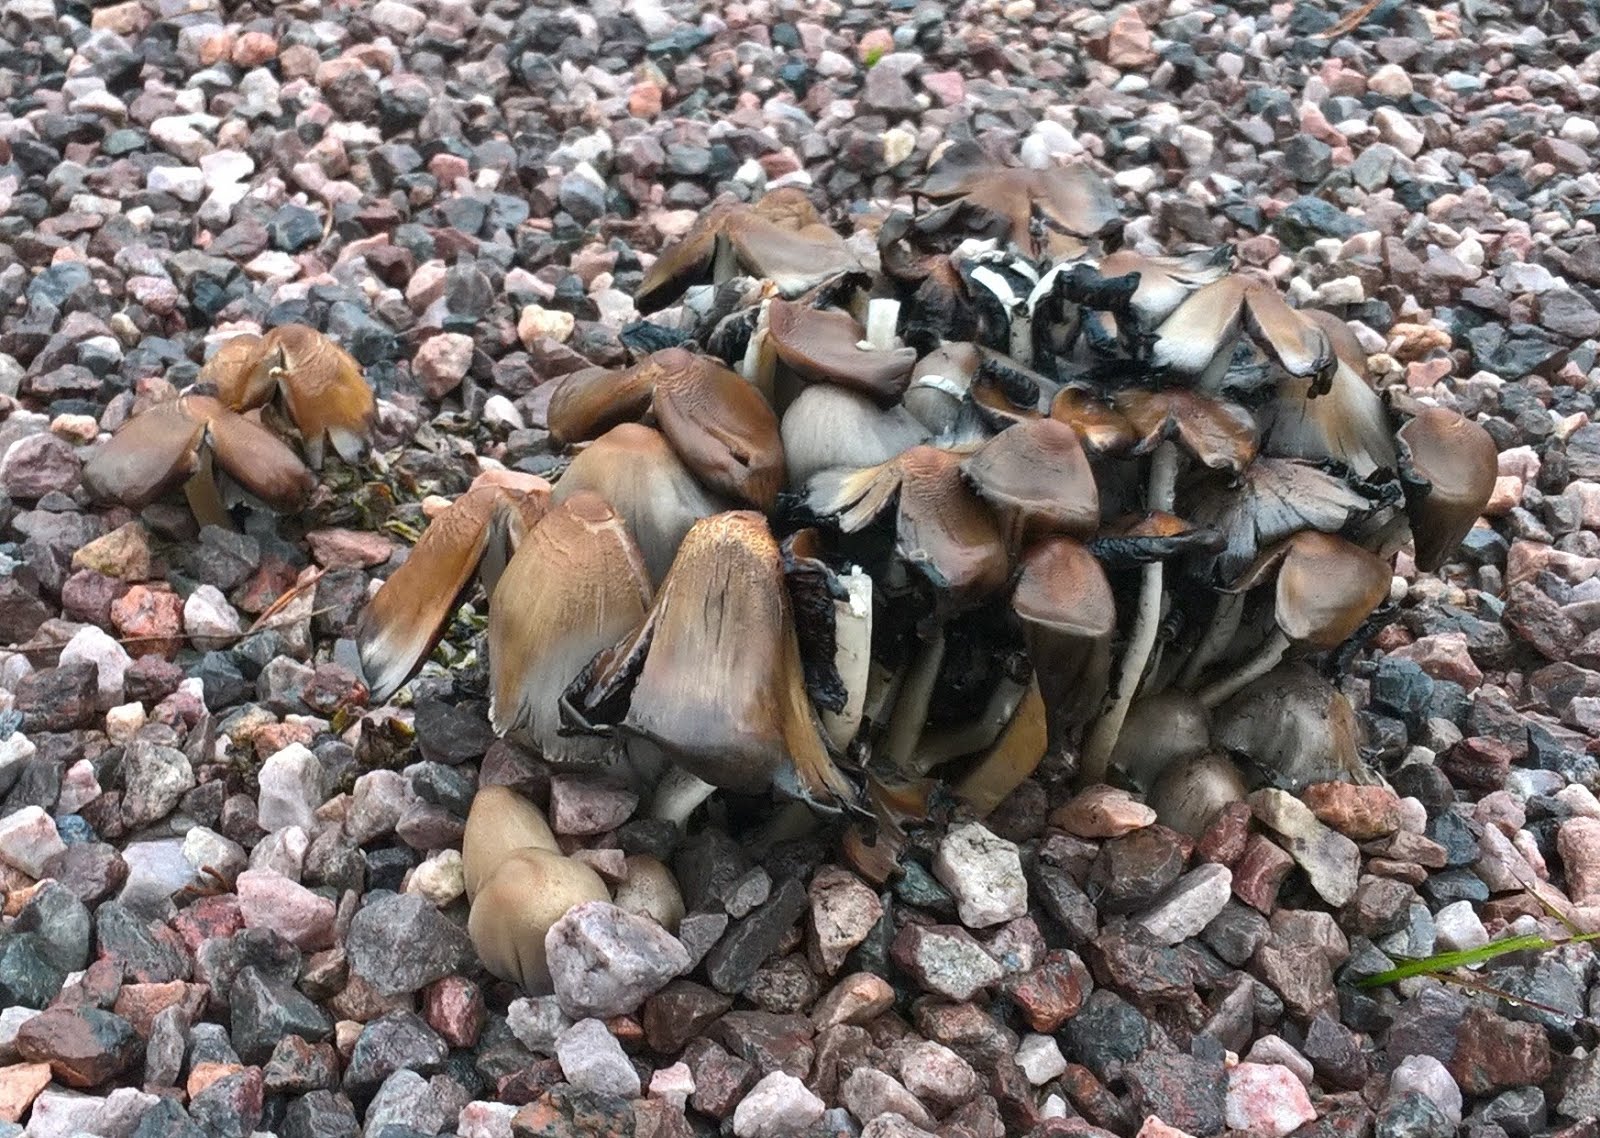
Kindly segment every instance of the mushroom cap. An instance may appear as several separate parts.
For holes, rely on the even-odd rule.
[[[711,359],[676,347],[653,353],[646,366],[655,369],[653,408],[660,428],[689,469],[712,490],[751,506],[770,511],[784,480],[784,453],[777,416],[761,394],[748,381]]]
[[[471,901],[510,855],[518,850],[531,848],[560,853],[557,841],[542,811],[534,803],[507,786],[492,785],[480,788],[472,800],[462,839],[462,858],[467,897]]]
[[[210,384],[215,390],[217,397],[229,408],[240,411],[261,406],[271,398],[277,387],[277,381],[271,376],[269,367],[257,367],[264,355],[261,336],[245,332],[222,341],[204,363],[196,376],[196,385]]]
[[[1067,537],[1053,536],[1034,543],[1023,555],[1021,569],[1011,607],[1025,623],[1062,635],[1091,639],[1107,637],[1115,630],[1116,612],[1111,586],[1099,561],[1084,546]]]
[[[438,642],[449,619],[481,568],[490,576],[490,561],[504,565],[508,555],[503,551],[514,533],[532,527],[547,506],[547,495],[542,488],[524,491],[492,482],[475,486],[432,519],[407,557],[364,608],[357,622],[356,638],[363,669],[374,699],[386,700],[419,669]]]
[[[260,361],[254,370],[267,369],[269,378],[282,390],[285,407],[299,430],[314,464],[320,465],[322,439],[327,438],[346,461],[356,461],[363,455],[376,415],[376,399],[356,359],[322,333],[301,324],[285,324],[266,332],[259,346]],[[261,380],[255,375],[248,382],[248,390],[265,401],[259,393]]]
[[[468,934],[484,966],[497,977],[517,984],[530,993],[547,993],[552,989],[546,954],[546,934],[574,906],[591,901],[609,901],[610,895],[602,879],[589,866],[545,849],[524,848],[511,852],[482,886],[472,904],[468,921]]]
[[[1439,569],[1453,554],[1488,504],[1498,472],[1498,456],[1494,440],[1484,428],[1454,411],[1439,407],[1424,407],[1398,431],[1407,477],[1407,510],[1411,524],[1418,568],[1427,573]]]
[[[1221,753],[1209,751],[1174,762],[1158,779],[1148,798],[1149,805],[1156,810],[1158,821],[1172,829],[1196,838],[1200,837],[1228,804],[1245,800],[1247,791],[1243,777],[1234,763]]]
[[[768,333],[779,360],[808,381],[834,383],[855,389],[885,404],[896,402],[905,390],[917,357],[914,348],[882,350],[861,347],[866,331],[848,312],[815,308],[774,297],[768,308]]]
[[[580,369],[559,379],[547,409],[546,422],[552,438],[563,446],[595,438],[617,425],[641,418],[650,407],[657,372],[649,366],[650,356],[643,361],[623,369],[593,367]]]
[[[218,401],[202,395],[187,395],[180,398],[186,412],[205,423],[208,441],[218,466],[245,489],[278,512],[294,514],[305,507],[316,487],[315,477],[294,451],[277,436],[254,420],[229,410]]]
[[[1194,758],[1206,750],[1211,742],[1210,719],[1207,710],[1193,694],[1171,688],[1136,700],[1132,703],[1109,761],[1110,767],[1123,771],[1132,784],[1142,790],[1150,788],[1170,767]]]
[[[1393,570],[1383,559],[1340,537],[1309,530],[1298,533],[1260,556],[1232,591],[1240,591],[1256,587],[1276,570],[1275,618],[1279,628],[1291,642],[1326,650],[1344,643],[1389,595]]]
[[[1185,299],[1160,325],[1151,355],[1152,364],[1183,374],[1199,374],[1207,371],[1222,352],[1229,352],[1242,323],[1259,345],[1291,375],[1296,377],[1325,376],[1335,363],[1334,350],[1323,327],[1291,308],[1272,284],[1232,274],[1200,288]]]
[[[567,691],[568,706],[592,718],[605,715],[627,739],[630,757],[651,766],[672,761],[711,785],[748,793],[763,793],[774,781],[797,776],[804,790],[820,798],[846,795],[852,790],[829,758],[805,686],[803,668],[779,548],[761,514],[734,510],[701,520],[690,530],[645,619],[629,636],[599,655]]]
[[[1135,388],[1119,392],[1114,406],[1128,421],[1141,439],[1138,449],[1146,452],[1168,438],[1175,438],[1182,447],[1208,467],[1240,472],[1256,457],[1259,441],[1255,418],[1241,406],[1185,389],[1175,388],[1153,391]]]
[[[1361,724],[1349,700],[1309,664],[1299,661],[1284,663],[1246,686],[1214,710],[1212,736],[1215,746],[1241,758],[1272,785],[1296,794],[1309,784],[1331,781],[1374,782],[1360,755]]]
[[[651,587],[645,563],[618,513],[596,494],[579,491],[549,510],[523,541],[505,571],[490,600],[487,638],[491,679],[490,720],[500,735],[516,734],[529,740],[547,761],[559,765],[595,765],[607,763],[618,749],[612,739],[559,735],[558,701],[569,683],[597,653],[616,642],[642,619],[650,601]]]
[[[555,486],[550,499],[557,506],[580,491],[591,491],[606,501],[623,519],[643,558],[652,584],[659,585],[669,570],[685,535],[699,519],[724,511],[729,505],[699,482],[659,431],[632,422],[614,427],[578,453]]]
[[[675,877],[669,868],[658,859],[645,854],[631,854],[625,860],[625,876],[616,889],[613,903],[623,911],[653,919],[670,933],[676,934],[686,911],[685,902]]]
[[[1229,273],[1228,258],[1222,255],[1226,250],[1206,250],[1182,256],[1149,256],[1125,247],[1100,258],[1094,270],[1103,278],[1114,279],[1133,273],[1139,273],[1139,282],[1130,299],[1130,305],[1145,328],[1151,327],[1163,320],[1197,289],[1221,279]]]
[[[1027,535],[1059,533],[1082,537],[1093,533],[1100,521],[1099,495],[1094,473],[1073,429],[1051,418],[1024,421],[1003,431],[962,462],[961,470],[982,497],[999,510],[1016,513]]]
[[[1126,417],[1110,405],[1084,389],[1067,385],[1058,390],[1051,404],[1050,417],[1071,427],[1089,453],[1097,456],[1122,454],[1132,449],[1140,441],[1140,435]]]
[[[789,483],[798,487],[823,470],[871,467],[889,461],[908,448],[927,441],[928,431],[903,405],[884,408],[865,395],[832,383],[807,384],[786,410],[780,423]]]
[[[111,438],[93,449],[82,469],[82,482],[97,499],[119,501],[131,509],[140,509],[175,489],[199,469],[198,451],[205,429],[205,421],[189,414],[182,397],[157,404],[124,422]]]

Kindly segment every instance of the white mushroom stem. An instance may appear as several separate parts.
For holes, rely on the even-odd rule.
[[[749,338],[739,370],[743,377],[757,387],[770,404],[774,399],[776,348],[772,345],[769,330],[769,318],[770,300],[764,298],[760,304],[756,325]]]
[[[1280,663],[1290,644],[1288,637],[1280,630],[1275,629],[1272,635],[1257,653],[1236,672],[1209,685],[1198,692],[1197,697],[1201,704],[1207,708],[1216,707],[1247,685],[1270,671]]]
[[[1245,606],[1245,593],[1222,593],[1205,635],[1186,661],[1177,685],[1188,690],[1195,685],[1205,667],[1224,653],[1238,631]]]
[[[1096,723],[1084,747],[1080,778],[1089,785],[1104,782],[1109,761],[1154,646],[1161,618],[1163,579],[1163,564],[1156,560],[1143,567],[1138,607],[1128,644],[1123,655],[1117,682],[1115,702]],[[1165,440],[1156,449],[1152,457],[1147,493],[1146,510],[1172,512],[1174,502],[1179,453],[1176,444]]]
[[[889,770],[915,777],[913,756],[927,718],[933,690],[944,656],[946,644],[944,631],[941,626],[932,641],[923,646],[918,656],[910,665],[896,699],[885,739],[885,755]]]
[[[681,829],[685,828],[688,820],[696,808],[708,799],[715,791],[716,787],[675,765],[669,768],[658,783],[651,807],[651,817],[671,821]]]
[[[713,264],[713,283],[719,285],[739,275],[740,269],[736,252],[731,241],[724,237],[717,238]]]
[[[896,332],[901,302],[891,298],[873,298],[868,303],[866,326],[866,337],[863,343],[868,350],[891,351],[896,347]]]
[[[860,568],[852,565],[840,578],[849,598],[835,603],[835,665],[846,691],[845,707],[839,712],[821,711],[820,718],[831,745],[837,751],[844,752],[860,730],[867,696],[871,658],[872,600],[872,578]]]

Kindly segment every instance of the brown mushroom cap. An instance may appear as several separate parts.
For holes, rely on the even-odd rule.
[[[1293,377],[1326,376],[1335,362],[1333,348],[1323,328],[1288,306],[1274,285],[1241,276],[1226,276],[1195,291],[1183,301],[1159,327],[1151,358],[1154,365],[1184,374],[1199,374],[1207,371],[1224,351],[1229,351],[1242,322],[1257,343]]]
[[[1163,440],[1175,438],[1182,447],[1208,467],[1229,469],[1235,473],[1242,471],[1256,457],[1259,440],[1254,416],[1240,406],[1184,389],[1147,390],[1131,388],[1116,395],[1115,406],[1141,438],[1140,449],[1152,449]]]
[[[1138,272],[1140,280],[1129,302],[1145,328],[1151,327],[1165,319],[1193,292],[1226,276],[1229,270],[1226,259],[1218,255],[1220,250],[1208,250],[1182,256],[1148,256],[1131,249],[1120,249],[1101,258],[1095,268],[1100,277],[1111,279]]]
[[[487,559],[504,566],[510,555],[493,547],[510,543],[515,534],[533,526],[548,505],[547,490],[522,491],[492,482],[471,489],[431,521],[403,564],[392,573],[358,618],[356,637],[363,668],[374,700],[386,700],[419,669],[439,640],[450,617]]]
[[[610,895],[602,879],[587,865],[544,849],[526,848],[511,852],[480,889],[469,911],[468,934],[483,964],[494,975],[535,994],[550,992],[551,984],[545,941],[550,928],[574,906],[591,901],[609,901]],[[404,951],[405,945],[396,945],[396,951]]]
[[[673,348],[654,353],[647,364],[655,370],[653,407],[660,428],[689,469],[712,490],[754,507],[770,511],[784,480],[784,458],[778,418],[761,394],[746,380],[708,357]]]
[[[644,621],[626,639],[599,655],[567,691],[567,704],[592,722],[605,715],[628,740],[630,757],[648,767],[672,761],[711,785],[754,794],[790,779],[819,802],[853,792],[828,755],[805,686],[805,678],[779,548],[761,514],[737,510],[701,520],[690,530]]]
[[[1140,435],[1126,417],[1110,405],[1082,388],[1063,386],[1055,395],[1050,408],[1050,417],[1071,427],[1087,451],[1097,456],[1122,454],[1132,449],[1140,440]]]
[[[237,412],[261,407],[280,391],[287,411],[300,433],[311,465],[321,467],[324,443],[329,441],[346,461],[355,462],[363,456],[376,415],[376,400],[357,360],[320,332],[299,323],[275,327],[260,337],[238,336],[222,344],[200,372],[199,381],[213,383],[223,404]]]
[[[1313,395],[1314,380],[1289,377],[1278,384],[1276,399],[1262,411],[1265,454],[1316,461],[1333,458],[1349,467],[1362,478],[1381,468],[1392,469],[1398,464],[1396,443],[1384,404],[1368,378],[1366,353],[1346,323],[1329,313],[1308,308],[1299,314],[1319,326],[1327,335],[1337,361],[1325,393]]]
[[[625,877],[617,887],[613,903],[623,911],[650,918],[675,935],[686,912],[686,906],[675,877],[667,866],[650,855],[632,854],[625,859]]]
[[[1237,584],[1234,591],[1253,588],[1277,571],[1275,617],[1278,627],[1291,642],[1322,649],[1335,648],[1353,634],[1388,595],[1392,580],[1392,568],[1381,558],[1342,538],[1312,530],[1297,534],[1262,555]]]
[[[1063,423],[1048,418],[1025,421],[1003,431],[960,463],[963,474],[972,482],[979,495],[1003,514],[1013,515],[1023,536],[1032,537],[1053,533],[1082,537],[1092,534],[1100,522],[1099,494],[1094,474],[1075,432]]]
[[[592,491],[612,506],[623,519],[644,560],[652,584],[659,585],[670,568],[685,535],[698,520],[726,510],[730,505],[705,488],[691,473],[661,433],[640,424],[625,423],[613,428],[579,452],[557,483],[550,499],[557,506],[580,491]]]
[[[1199,838],[1229,803],[1246,800],[1246,786],[1238,768],[1224,755],[1214,751],[1178,760],[1159,778],[1149,796],[1149,805],[1156,810],[1158,820],[1173,830]]]
[[[776,298],[768,303],[768,334],[780,360],[800,376],[814,382],[830,382],[857,390],[885,404],[893,403],[904,393],[917,357],[915,349],[901,348],[884,351],[859,346],[864,342],[865,330],[848,312],[820,309]]]
[[[546,420],[551,437],[559,444],[566,445],[594,438],[619,424],[640,419],[650,406],[657,372],[645,361],[623,369],[592,367],[573,372],[559,380],[548,405]]]
[[[542,812],[535,804],[507,786],[492,785],[481,788],[473,798],[462,838],[462,860],[467,897],[470,901],[510,855],[519,849],[534,848],[559,853],[557,841]]]
[[[552,764],[604,765],[619,750],[612,739],[559,735],[558,701],[567,685],[599,651],[615,643],[642,619],[650,600],[650,583],[644,562],[619,515],[597,495],[579,491],[549,510],[522,542],[490,599],[487,639],[491,678],[491,721],[498,734],[524,737]]]
[[[260,366],[263,356],[261,335],[243,333],[222,341],[202,366],[196,377],[196,385],[209,384],[215,389],[217,397],[229,408],[240,410],[262,406],[272,397],[277,385],[268,367]]]
[[[1482,513],[1492,494],[1498,470],[1497,448],[1492,437],[1483,427],[1446,408],[1424,407],[1398,433],[1412,485],[1407,485],[1407,510],[1411,524],[1418,568],[1425,572],[1435,571],[1450,558]]]
[[[1169,689],[1133,701],[1109,760],[1110,767],[1122,771],[1137,788],[1147,789],[1172,767],[1196,757],[1210,746],[1210,724],[1207,709],[1190,693]]]

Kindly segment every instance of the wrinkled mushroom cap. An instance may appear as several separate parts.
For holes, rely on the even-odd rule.
[[[1256,457],[1259,441],[1255,418],[1242,407],[1184,389],[1170,388],[1159,391],[1129,389],[1118,394],[1114,406],[1128,421],[1141,439],[1139,449],[1148,451],[1165,439],[1174,438],[1189,453],[1209,467],[1240,472]]]
[[[547,993],[552,985],[546,955],[546,937],[550,929],[574,906],[591,901],[609,901],[610,895],[602,879],[587,865],[544,849],[522,848],[507,855],[474,897],[468,920],[468,934],[484,966],[497,977],[518,984],[528,993]],[[405,951],[405,945],[395,945],[395,951]]]
[[[474,797],[464,830],[462,850],[463,867],[468,899],[472,900],[505,860],[517,850],[530,848],[559,853],[557,841],[542,812],[534,803],[506,786],[493,785],[481,788]]]
[[[708,357],[672,347],[652,354],[647,365],[654,370],[653,410],[661,429],[687,467],[708,487],[735,500],[765,510],[771,509],[784,480],[784,459],[778,419],[762,395],[746,380]]]
[[[815,308],[781,299],[772,299],[768,309],[768,332],[779,359],[802,377],[812,382],[831,382],[857,390],[887,405],[898,399],[905,390],[917,357],[913,348],[883,350],[861,347],[867,332],[848,312]]]
[[[1424,407],[1397,432],[1414,486],[1408,486],[1408,508],[1418,568],[1427,573],[1440,568],[1456,550],[1489,502],[1498,472],[1498,456],[1494,440],[1484,428],[1453,411],[1438,407]]]
[[[1213,711],[1213,744],[1247,761],[1268,783],[1296,794],[1309,784],[1332,781],[1375,782],[1360,755],[1361,724],[1348,699],[1310,665],[1299,661],[1282,664],[1246,686]]]
[[[613,903],[623,911],[650,918],[675,935],[686,912],[685,903],[675,877],[669,868],[656,858],[641,854],[632,854],[625,859],[625,877],[617,887]]]
[[[1245,800],[1245,782],[1237,767],[1224,755],[1214,752],[1183,758],[1172,764],[1157,781],[1148,798],[1149,805],[1156,810],[1159,823],[1198,839],[1228,804]]]

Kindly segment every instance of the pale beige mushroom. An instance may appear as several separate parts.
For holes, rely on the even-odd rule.
[[[589,901],[610,901],[610,895],[602,879],[587,865],[548,850],[528,847],[516,850],[506,856],[474,897],[468,920],[468,934],[484,966],[498,978],[518,984],[531,995],[550,992],[551,980],[546,957],[546,937],[550,930],[571,908]],[[394,945],[396,953],[406,952],[405,944]]]

